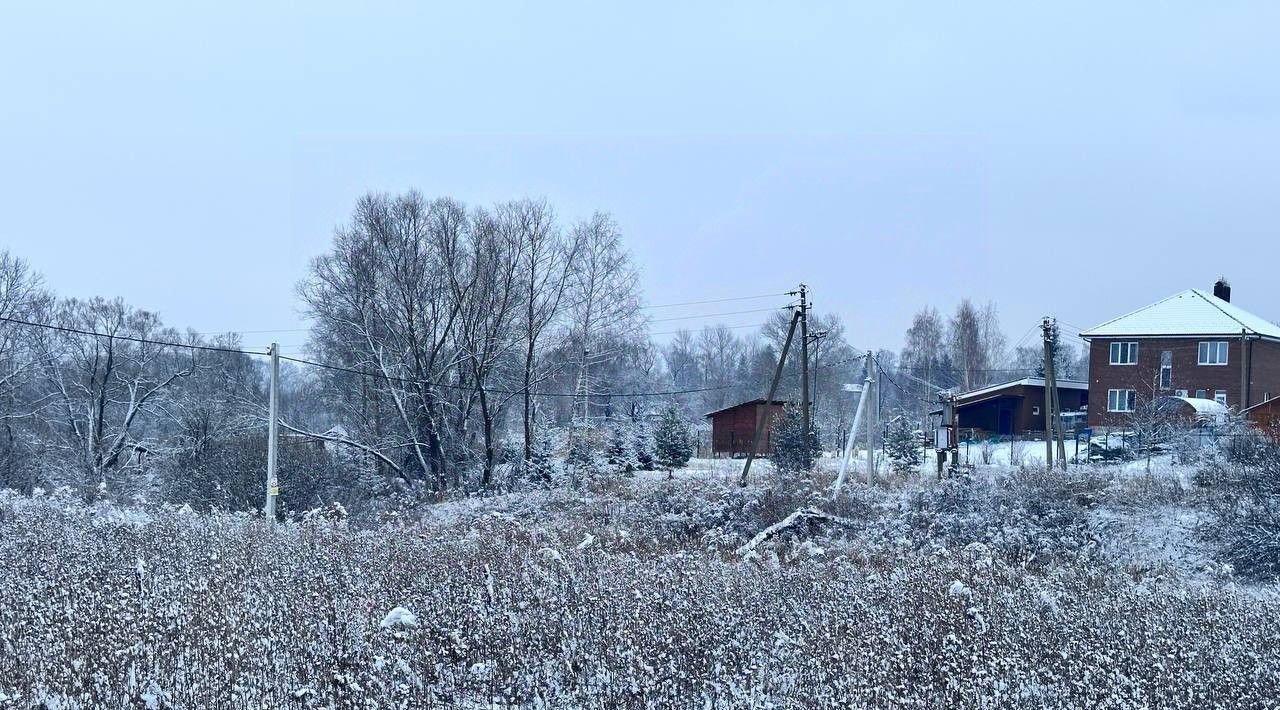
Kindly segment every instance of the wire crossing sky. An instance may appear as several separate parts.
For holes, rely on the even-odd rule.
[[[854,342],[897,349],[913,312],[929,303],[949,312],[961,297],[995,301],[1011,336],[1048,314],[1086,326],[1226,274],[1240,305],[1275,321],[1280,308],[1271,296],[1280,212],[1273,179],[1280,160],[1279,5],[1275,3],[784,3],[306,3],[233,3],[25,3],[6,7],[0,27],[0,210],[0,244],[32,262],[59,294],[119,296],[180,328],[253,330],[304,328],[295,288],[363,192],[418,190],[478,204],[528,196],[547,198],[565,223],[601,210],[613,213],[639,265],[648,302],[667,304],[810,285],[817,312],[841,313]],[[747,312],[708,320],[742,327],[760,319]],[[691,305],[661,309],[663,319],[708,312]]]

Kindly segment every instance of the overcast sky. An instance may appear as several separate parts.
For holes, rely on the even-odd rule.
[[[1279,320],[1277,226],[1280,222],[1280,3],[1006,3],[629,3],[202,3],[168,2],[25,3],[0,10],[0,244],[30,261],[60,295],[117,295],[196,331],[289,329],[302,325],[294,287],[362,192],[418,190],[480,204],[526,195],[546,197],[567,221],[600,209],[614,214],[636,256],[650,304],[777,292],[807,281],[819,309],[843,315],[855,345],[898,348],[912,313],[928,303],[949,311],[961,297],[995,301],[1014,342],[1045,313],[1082,328],[1190,286],[1209,287],[1220,273],[1232,279],[1237,304]],[[661,317],[743,310],[770,304],[766,301],[662,310]],[[760,313],[718,318],[733,325],[760,322]],[[304,335],[281,333],[278,340],[296,350]],[[654,331],[704,321],[655,323]]]

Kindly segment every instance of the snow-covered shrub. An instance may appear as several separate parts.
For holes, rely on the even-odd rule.
[[[985,465],[989,465],[994,462],[995,454],[998,448],[998,440],[993,437],[980,441],[979,449],[980,461]]]
[[[564,477],[564,464],[560,452],[563,446],[563,436],[561,430],[545,427],[535,427],[530,454],[530,460],[524,463],[523,475],[526,480],[537,485],[554,485]]]
[[[1252,463],[1213,461],[1204,465],[1197,471],[1196,480],[1215,494],[1213,498],[1216,517],[1201,526],[1201,534],[1216,546],[1218,559],[1231,565],[1238,574],[1247,579],[1262,581],[1280,580],[1280,447],[1272,442],[1263,442],[1247,457]]]
[[[605,451],[605,432],[596,427],[576,423],[567,433],[568,445],[565,463],[570,485],[574,487],[611,474],[612,469]]]
[[[1011,466],[1019,467],[1023,466],[1027,443],[1013,438],[1010,441],[1010,458],[1009,462]]]
[[[1265,707],[1280,694],[1280,607],[1274,597],[1226,586],[1196,585],[1167,590],[1138,583],[1104,562],[1054,564],[1045,574],[1031,574],[986,543],[911,548],[857,529],[848,545],[827,527],[780,541],[746,562],[725,548],[705,549],[703,535],[628,533],[654,515],[646,497],[621,502],[617,528],[600,523],[599,511],[572,497],[539,491],[528,505],[498,516],[492,508],[407,531],[393,526],[364,530],[283,523],[273,530],[245,516],[155,510],[138,518],[104,516],[104,509],[0,496],[0,694],[15,707],[611,707],[786,707]],[[790,506],[786,491],[671,485],[688,509],[748,510]],[[1015,486],[1041,491],[1047,481],[1014,481]],[[859,494],[888,501],[887,492],[870,489]]]

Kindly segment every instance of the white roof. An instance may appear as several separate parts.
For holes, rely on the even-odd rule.
[[[1226,422],[1230,410],[1224,405],[1214,400],[1202,398],[1186,397],[1165,397],[1162,401],[1183,402],[1191,407],[1195,412],[1196,420],[1220,424]]]
[[[1183,401],[1189,405],[1199,414],[1209,414],[1216,415],[1228,413],[1228,408],[1224,405],[1214,400],[1204,398],[1184,397],[1176,397],[1172,399],[1178,399]]]
[[[1045,381],[1044,377],[1029,377],[1021,379],[991,385],[959,394],[956,400],[966,400],[1015,386],[1032,386],[1045,387]],[[1060,379],[1056,382],[1058,389],[1067,389],[1088,390],[1088,382]]]
[[[1189,289],[1140,309],[1101,324],[1080,334],[1084,338],[1101,337],[1240,335],[1242,331],[1268,338],[1280,339],[1280,326],[1199,289]]]

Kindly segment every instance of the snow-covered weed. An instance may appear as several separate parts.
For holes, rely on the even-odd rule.
[[[957,480],[894,491],[856,486],[832,504],[824,491],[770,481],[744,488],[693,480],[604,492],[548,493],[446,504],[457,508],[422,520],[364,529],[322,516],[269,529],[254,517],[158,508],[139,514],[77,506],[54,496],[0,499],[0,692],[17,707],[440,707],[1132,707],[1262,706],[1280,694],[1280,601],[1234,586],[1140,580],[1101,553],[1091,515],[1115,484],[1105,477],[1018,471],[999,478]],[[840,525],[801,524],[761,544],[746,559],[734,552],[756,533],[801,508],[822,506]]]

